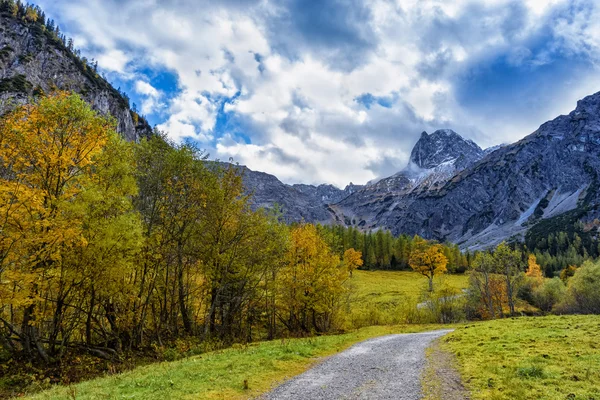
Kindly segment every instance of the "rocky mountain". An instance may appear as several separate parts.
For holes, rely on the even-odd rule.
[[[395,178],[404,189],[385,196],[371,197],[358,193],[333,206],[338,217],[342,215],[367,227],[385,227],[396,233],[420,234],[426,237],[455,242],[466,248],[475,249],[490,246],[512,237],[519,238],[529,229],[555,218],[563,218],[567,215],[576,220],[588,221],[598,217],[600,200],[598,175],[600,171],[600,92],[579,101],[574,111],[541,125],[538,130],[516,143],[498,148],[463,169],[457,168],[457,172],[440,184],[429,186],[423,190],[410,190],[414,184],[408,179]],[[429,159],[423,155],[420,160]]]
[[[137,141],[142,137],[151,134],[152,130],[145,120],[136,113],[130,110],[128,99],[97,73],[95,65],[83,57],[74,49],[70,40],[65,38],[50,20],[46,20],[44,13],[38,8],[24,5],[14,6],[2,1],[0,5],[0,114],[19,104],[29,101],[32,97],[58,89],[77,92],[98,111],[104,114],[109,114],[116,118],[118,131],[127,139]]]
[[[364,229],[388,228],[394,233],[418,234],[430,238],[455,242],[463,248],[478,249],[488,247],[508,239],[521,239],[528,230],[545,230],[554,225],[571,224],[577,221],[589,222],[600,217],[600,92],[579,101],[574,111],[541,125],[538,130],[516,143],[483,150],[474,143],[449,130],[440,130],[431,134],[423,133],[412,151],[410,160],[406,168],[392,176],[373,182],[346,195],[339,201],[324,188],[319,192],[316,187],[305,188],[299,184],[302,193],[329,204],[319,208],[318,221],[354,226]]]
[[[466,140],[454,131],[447,129],[442,129],[429,134],[423,132],[413,149],[407,166],[401,171],[390,177],[382,179],[370,184],[336,204],[329,206],[335,214],[334,218],[337,223],[354,224],[364,229],[374,229],[380,227],[380,222],[399,201],[408,196],[432,190],[441,186],[458,172],[475,163],[484,156],[484,151],[472,141]]]
[[[330,223],[334,220],[328,204],[338,202],[361,188],[361,186],[350,184],[342,190],[332,185],[321,185],[317,186],[302,184],[288,185],[283,183],[274,176],[263,172],[254,171],[244,166],[239,166],[243,175],[244,184],[248,193],[252,194],[252,200],[254,208],[264,208],[271,209],[276,205],[280,207],[284,219],[288,222],[309,222]]]
[[[452,130],[448,129],[442,129],[436,131],[430,135],[423,131],[420,138],[412,150],[408,168],[414,166],[420,169],[429,170],[437,168],[444,165],[452,165],[455,169],[459,170],[463,169],[478,160],[483,156],[483,150],[471,140],[466,140]]]

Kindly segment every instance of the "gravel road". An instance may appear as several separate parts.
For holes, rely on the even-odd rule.
[[[420,373],[425,364],[425,350],[433,340],[451,332],[451,330],[440,330],[422,333],[390,335],[368,340],[357,344],[345,351],[333,356],[306,372],[284,383],[262,398],[268,400],[323,400],[356,399],[382,400],[386,399],[405,400],[421,399]]]

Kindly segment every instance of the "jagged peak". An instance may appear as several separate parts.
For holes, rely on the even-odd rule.
[[[423,132],[412,150],[409,163],[409,167],[414,166],[424,169],[432,169],[444,163],[460,160],[461,163],[466,162],[470,162],[479,158],[483,155],[483,151],[476,143],[469,139],[465,139],[457,133],[451,129],[439,129],[430,134]]]

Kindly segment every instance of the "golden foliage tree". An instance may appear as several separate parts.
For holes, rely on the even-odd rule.
[[[537,262],[535,255],[530,254],[528,258],[528,268],[526,272],[526,276],[532,280],[534,287],[540,286],[543,282],[543,274],[540,266]]]
[[[362,252],[358,251],[353,248],[349,248],[344,252],[343,259],[343,264],[347,269],[349,273],[350,277],[352,277],[353,271],[358,268],[359,268],[363,265]]]
[[[121,273],[126,259],[119,247],[133,253],[137,247],[118,232],[125,227],[125,236],[136,233],[136,219],[129,214],[131,210],[128,196],[135,192],[133,180],[127,182],[123,143],[115,135],[113,121],[98,115],[77,95],[59,92],[34,103],[20,107],[5,117],[0,128],[0,211],[2,215],[0,253],[0,296],[3,307],[0,311],[5,328],[9,331],[7,342],[13,350],[20,346],[30,356],[36,354],[48,362],[48,348],[52,355],[60,355],[69,341],[83,337],[78,324],[85,314],[91,319],[89,307],[90,281],[96,281],[99,288],[120,294],[124,292],[93,275],[100,273],[106,277],[111,267]],[[103,292],[102,300],[113,302]],[[115,282],[115,276],[109,276],[110,282]]]
[[[443,252],[443,247],[439,244],[435,243],[431,243],[419,237],[415,237],[409,260],[409,264],[412,269],[428,278],[429,290],[431,293],[433,290],[433,280],[434,276],[445,273],[448,260]]]
[[[280,273],[278,281],[279,291],[279,314],[280,318],[290,332],[297,332],[326,331],[331,324],[337,301],[344,290],[343,283],[348,278],[347,270],[341,266],[340,260],[331,250],[319,233],[314,225],[304,224],[291,229],[291,246],[286,255],[286,263]]]

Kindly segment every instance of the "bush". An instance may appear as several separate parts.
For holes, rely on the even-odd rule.
[[[533,290],[532,297],[533,302],[531,303],[543,311],[548,312],[552,310],[556,304],[557,304],[565,298],[566,288],[564,284],[560,278],[556,277],[552,279],[548,279],[540,286]]]
[[[428,297],[425,302],[419,304],[418,307],[420,323],[453,323],[463,321],[467,318],[465,310],[466,304],[466,299],[465,295],[453,289],[445,288],[435,292]]]
[[[533,294],[536,289],[537,281],[534,279],[526,276],[523,281],[522,285],[518,286],[517,298],[521,299],[531,304],[534,304],[534,296]]]
[[[563,302],[558,307],[560,312],[587,314],[600,314],[600,262],[594,262],[586,261],[581,267],[577,269],[572,278],[568,279],[567,294]]]
[[[526,367],[521,367],[517,369],[517,375],[522,378],[532,379],[533,378],[540,378],[542,379],[546,377],[546,374],[542,368],[538,366],[528,366]]]

